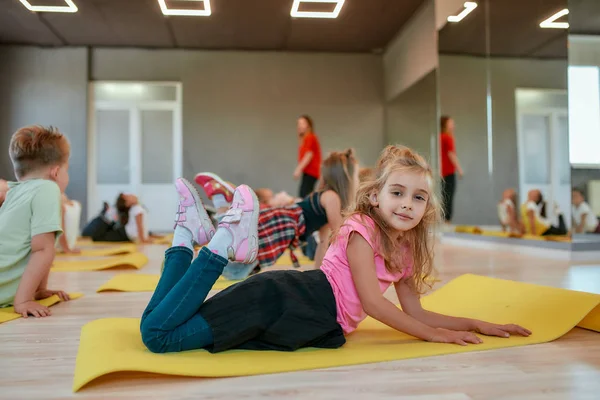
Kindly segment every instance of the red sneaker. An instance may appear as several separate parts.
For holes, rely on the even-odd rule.
[[[195,180],[196,183],[203,188],[208,198],[211,199],[215,195],[219,194],[223,195],[228,203],[232,203],[235,188],[215,174],[207,172],[203,172],[196,175]]]

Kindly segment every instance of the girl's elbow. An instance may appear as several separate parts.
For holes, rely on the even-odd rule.
[[[383,307],[382,306],[380,301],[374,300],[363,301],[363,310],[364,310],[366,314],[375,319],[377,319],[381,316]]]

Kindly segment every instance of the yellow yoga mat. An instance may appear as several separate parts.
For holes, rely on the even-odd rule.
[[[23,317],[21,315],[14,312],[14,307],[8,307],[6,308],[0,308],[0,323],[2,323],[21,318]],[[47,307],[49,307],[58,303],[62,301],[60,299],[56,294],[50,297],[37,302]],[[83,293],[68,293],[72,301],[83,296]],[[34,318],[33,316],[29,318]]]
[[[290,266],[292,265],[292,261],[289,252],[286,251],[275,263],[274,265],[279,266]],[[310,260],[309,258],[305,256],[299,251],[295,252],[295,253],[297,257],[298,261],[301,266],[309,266],[314,265],[314,261]]]
[[[111,291],[132,292],[153,292],[157,286],[160,276],[151,274],[138,274],[131,273],[127,274],[120,274],[116,275],[97,289],[97,292]],[[227,280],[221,277],[215,283],[212,289],[217,290],[224,289],[240,281],[238,280]]]
[[[171,244],[173,240],[173,234],[169,234],[161,237],[151,237],[153,244],[164,245],[171,245]]]
[[[455,228],[455,232],[460,233],[472,234],[476,235],[496,237],[514,238],[526,240],[544,241],[565,242],[571,242],[571,238],[567,236],[553,235],[546,236],[528,235],[521,235],[511,234],[507,232],[497,231],[489,231],[483,230],[475,226],[458,226]]]
[[[120,255],[137,252],[137,246],[133,243],[124,243],[112,244],[102,243],[100,244],[84,243],[77,247],[81,250],[81,254],[69,254],[57,253],[57,257],[62,260],[68,260],[77,257],[92,257],[105,256]]]
[[[140,269],[148,263],[148,259],[144,254],[137,252],[120,256],[98,257],[74,256],[67,259],[55,259],[55,260],[52,266],[52,271],[90,271],[103,270],[113,268],[133,268]]]
[[[517,323],[533,331],[530,337],[514,336],[508,339],[482,336],[484,344],[464,346],[423,342],[396,331],[370,318],[364,321],[356,331],[347,337],[347,343],[340,349],[304,349],[294,352],[232,350],[217,354],[211,354],[203,350],[164,354],[153,354],[147,350],[141,340],[138,319],[118,318],[96,320],[85,325],[82,329],[73,385],[75,392],[96,378],[111,373],[125,371],[137,371],[172,375],[206,377],[221,377],[253,375],[370,363],[526,345],[556,340],[577,325],[600,332],[600,295],[566,290],[467,274],[452,281],[437,291],[423,298],[423,305],[426,309],[446,314],[481,319],[497,323]]]

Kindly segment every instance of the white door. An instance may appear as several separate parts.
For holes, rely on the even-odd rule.
[[[142,204],[148,211],[147,226],[150,231],[165,232],[172,230],[174,217],[178,202],[173,183],[177,177],[181,175],[182,164],[181,157],[181,86],[176,83],[136,83],[122,82],[116,83],[98,82],[93,84],[92,115],[90,129],[88,219],[94,217],[101,208],[104,200],[113,206],[119,193],[127,192],[136,194]]]
[[[568,116],[565,110],[549,110],[532,112],[525,111],[519,114],[519,136],[520,188],[519,192],[521,204],[526,201],[528,190],[539,189],[543,194],[548,205],[548,214],[552,216],[553,204],[557,203],[565,219],[565,223],[569,226],[571,202],[568,125]]]

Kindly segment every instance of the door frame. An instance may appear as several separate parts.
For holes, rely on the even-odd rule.
[[[88,82],[88,98],[87,155],[87,182],[87,221],[94,217],[98,211],[92,207],[97,196],[96,131],[96,110],[130,110],[130,158],[129,162],[130,174],[130,184],[135,192],[137,184],[141,184],[141,155],[139,151],[134,153],[133,149],[141,149],[141,143],[140,110],[173,110],[173,181],[182,175],[183,163],[182,88],[182,82],[168,81],[121,81],[100,80]],[[95,101],[94,88],[95,84],[140,84],[156,86],[170,85],[176,88],[176,100],[167,101],[105,100]]]

